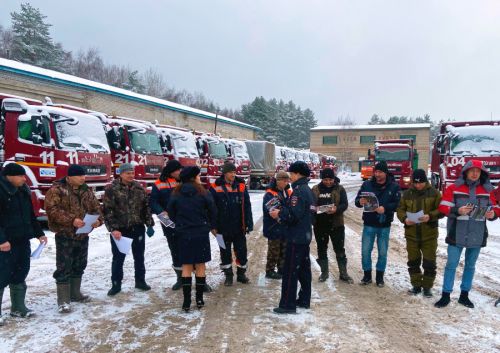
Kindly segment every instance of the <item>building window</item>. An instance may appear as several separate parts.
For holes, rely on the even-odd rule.
[[[323,144],[337,144],[337,136],[323,136]]]
[[[413,139],[413,142],[416,142],[416,135],[400,135],[400,139]]]
[[[373,144],[375,139],[376,139],[376,136],[360,136],[360,144]]]

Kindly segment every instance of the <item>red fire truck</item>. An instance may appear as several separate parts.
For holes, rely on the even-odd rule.
[[[241,140],[223,138],[222,140],[224,143],[229,154],[229,158],[235,163],[237,176],[245,180],[245,184],[249,185],[251,171],[250,160],[248,153],[247,147],[244,141],[239,141]]]
[[[413,170],[417,168],[418,162],[418,154],[413,145],[413,139],[391,139],[387,140],[375,140],[375,144],[374,153],[375,163],[382,160],[386,161],[390,172],[394,175],[396,181],[400,185],[401,189],[406,189],[410,187]]]
[[[208,188],[218,177],[222,175],[222,169],[224,162],[229,156],[225,145],[219,136],[211,133],[196,132],[194,133],[200,158],[198,162],[201,170],[201,180]]]
[[[495,186],[500,182],[500,121],[476,121],[474,122],[446,122],[442,123],[439,134],[434,141],[433,146],[431,164],[431,175],[432,184],[439,189],[443,190],[460,177],[462,168],[466,162],[472,159],[476,159],[481,160],[490,173],[490,179]]]
[[[279,146],[275,146],[275,148],[276,172],[281,171],[286,171],[288,170],[288,166],[289,164],[287,160],[286,147]]]
[[[101,199],[105,185],[111,181],[111,159],[110,150],[101,121],[96,117],[82,112],[49,105],[44,105],[39,101],[0,93],[1,112],[0,123],[0,163],[6,164],[16,162],[24,166],[27,174],[27,184],[32,192],[32,201],[36,216],[41,220],[46,220],[46,214],[44,208],[44,195],[54,181],[63,178],[67,173],[67,169],[70,164],[80,164],[87,172],[87,184],[93,189],[97,196]]]
[[[160,141],[165,163],[172,159],[176,159],[184,166],[193,166],[197,165],[199,158],[195,137],[191,131],[186,129],[165,125],[155,124]]]

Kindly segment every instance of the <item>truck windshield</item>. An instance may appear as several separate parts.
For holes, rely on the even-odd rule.
[[[100,120],[91,116],[83,118],[66,116],[55,114],[50,114],[54,119],[54,124],[59,145],[62,149],[71,150],[76,150],[95,153],[110,153],[109,147],[104,129]]]
[[[181,137],[176,136],[172,139],[175,151],[180,155],[187,157],[192,157],[196,158],[199,157],[194,136],[186,134]]]
[[[375,155],[377,161],[383,160],[388,161],[405,161],[409,160],[409,149],[385,149],[383,150],[376,150]]]
[[[233,142],[233,146],[235,157],[235,158],[239,159],[243,159],[247,160],[251,159],[249,157],[247,148],[245,143],[241,142]]]
[[[209,149],[210,155],[214,158],[220,158],[222,159],[227,158],[227,152],[224,143],[220,142],[209,142]]]
[[[489,155],[494,154],[498,155],[500,152],[500,126],[489,125],[485,126],[469,126],[452,128],[450,132],[451,137],[450,146],[451,154],[458,155],[491,156]]]
[[[373,166],[373,161],[369,160],[363,160],[361,163],[362,166],[365,167]]]
[[[131,142],[131,146],[134,152],[145,154],[162,154],[162,152],[157,133],[153,131],[140,132],[138,131],[128,131],[129,137]]]

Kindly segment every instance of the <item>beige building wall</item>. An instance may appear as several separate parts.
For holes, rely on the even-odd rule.
[[[190,114],[127,99],[83,88],[75,87],[9,72],[0,72],[0,92],[44,101],[48,95],[54,103],[67,104],[112,115],[127,117],[153,122],[157,121],[161,123],[206,132],[214,133],[215,121]],[[249,139],[256,139],[257,131],[243,126],[234,125],[218,120],[217,125],[217,133],[223,137]]]
[[[349,128],[333,129],[311,130],[310,139],[310,145],[311,151],[335,156],[340,161],[351,167],[353,171],[359,171],[359,157],[366,158],[368,154],[368,149],[373,150],[374,146],[373,142],[361,143],[362,140],[371,140],[366,137],[373,137],[380,140],[389,139],[399,139],[404,135],[412,135],[416,136],[416,142],[415,147],[419,155],[418,167],[427,170],[429,159],[430,144],[429,140],[430,136],[430,127],[420,128],[399,128],[395,129],[391,128],[386,125],[374,125],[369,128],[363,129]],[[326,142],[332,142],[337,136],[337,144],[323,143]]]

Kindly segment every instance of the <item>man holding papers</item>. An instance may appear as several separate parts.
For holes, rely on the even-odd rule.
[[[93,192],[85,182],[85,171],[80,165],[70,165],[65,178],[55,182],[46,195],[45,202],[45,208],[48,217],[49,229],[55,233],[56,251],[56,270],[53,275],[56,281],[58,309],[60,313],[67,313],[71,311],[70,301],[79,302],[87,302],[90,298],[80,292],[82,277],[87,264],[89,238],[87,233],[103,224],[101,207]],[[86,215],[94,215],[94,217],[87,217],[87,224],[91,218],[94,222],[87,225],[84,221]],[[78,231],[81,227],[88,227],[83,233]]]
[[[441,196],[440,192],[431,186],[423,169],[416,169],[413,174],[412,184],[409,189],[404,192],[400,201],[397,211],[397,217],[405,226],[405,236],[407,244],[408,260],[408,268],[412,289],[408,290],[410,294],[416,295],[422,292],[425,297],[432,297],[432,289],[436,275],[436,254],[438,242],[438,220],[444,216],[439,212],[438,208],[441,201]]]
[[[28,317],[32,315],[32,311],[25,306],[25,299],[27,286],[25,281],[30,268],[30,239],[34,237],[38,238],[40,242],[46,244],[47,240],[34,214],[31,199],[31,191],[25,183],[25,170],[22,166],[15,163],[9,163],[3,168],[0,178],[0,301],[0,327],[6,322],[1,313],[1,307],[4,289],[8,285],[10,286],[11,306],[11,316],[22,317]]]

